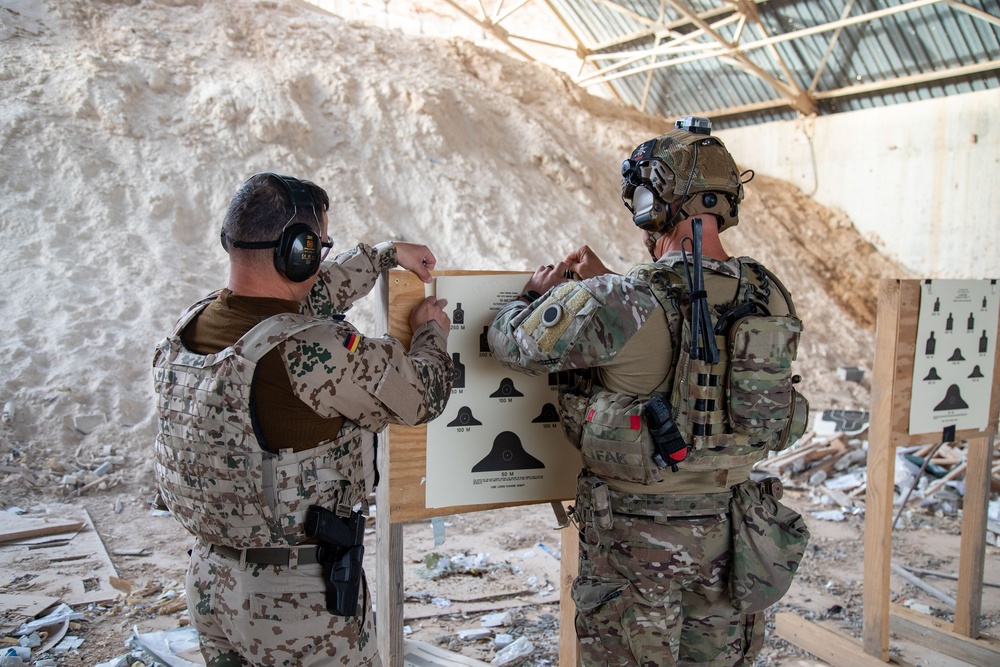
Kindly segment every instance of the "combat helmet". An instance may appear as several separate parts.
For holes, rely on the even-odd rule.
[[[622,165],[622,200],[633,216],[633,222],[640,228],[650,232],[653,241],[672,230],[680,220],[700,213],[718,215],[720,232],[738,224],[739,205],[744,196],[742,175],[721,140],[711,135],[711,121],[706,118],[690,116],[677,119],[674,130],[639,145]]]

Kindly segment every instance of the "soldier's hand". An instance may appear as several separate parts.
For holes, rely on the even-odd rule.
[[[430,271],[434,269],[436,262],[434,255],[427,246],[419,244],[396,242],[395,246],[397,255],[397,265],[414,273],[425,283],[431,282],[432,277]]]
[[[590,247],[585,245],[570,253],[566,258],[565,262],[571,270],[584,279],[607,274],[612,272],[606,267],[602,261]]]
[[[450,326],[451,322],[449,317],[443,310],[448,302],[446,299],[437,299],[432,296],[425,299],[411,311],[409,319],[411,330],[415,331],[424,324],[431,321],[436,321],[442,328],[446,335],[450,330]]]
[[[543,294],[552,287],[566,281],[565,272],[569,270],[569,266],[564,262],[560,262],[554,265],[539,266],[523,288],[523,292],[533,291]]]

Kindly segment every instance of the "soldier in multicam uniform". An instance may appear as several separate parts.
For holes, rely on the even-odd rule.
[[[582,661],[586,667],[696,665],[718,667],[751,664],[763,641],[763,610],[786,591],[808,537],[800,516],[778,503],[776,486],[750,481],[752,464],[801,436],[808,406],[791,386],[798,379],[789,372],[801,328],[788,292],[772,274],[751,258],[732,258],[723,247],[718,232],[738,223],[738,205],[743,197],[743,178],[722,142],[711,136],[708,119],[687,117],[671,132],[641,144],[623,165],[622,195],[653,259],[622,276],[611,273],[587,245],[573,252],[562,262],[537,268],[520,297],[499,311],[488,333],[490,348],[500,364],[529,373],[557,373],[563,430],[584,456],[574,512],[580,532],[580,570],[572,589]],[[688,348],[700,341],[698,327],[706,329],[716,356],[704,362]]]
[[[389,423],[422,424],[440,415],[450,392],[452,367],[445,343],[450,324],[443,302],[430,297],[413,309],[409,318],[414,334],[408,351],[393,337],[367,338],[344,319],[343,312],[372,289],[380,272],[399,265],[428,282],[436,259],[426,246],[406,243],[362,244],[326,262],[329,246],[326,192],[310,182],[264,172],[253,176],[235,193],[222,226],[222,241],[230,257],[229,287],[192,306],[157,349],[153,364],[159,416],[154,458],[161,498],[181,523],[197,537],[187,577],[188,608],[207,666],[268,665],[379,665],[370,599],[360,566],[364,516],[375,479],[376,434]],[[355,542],[343,546],[311,538],[310,517],[319,510],[326,521],[353,518]],[[340,562],[356,568],[334,570]]]

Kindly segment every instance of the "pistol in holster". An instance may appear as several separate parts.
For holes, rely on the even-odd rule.
[[[317,551],[318,560],[323,569],[323,576],[326,587],[326,604],[329,612],[338,616],[352,617],[356,614],[360,586],[362,581],[363,543],[365,523],[365,515],[353,510],[348,518],[343,518],[323,507],[315,505],[308,508],[305,526],[306,536],[319,538],[319,545]]]

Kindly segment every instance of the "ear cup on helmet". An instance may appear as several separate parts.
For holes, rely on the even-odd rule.
[[[648,188],[644,186],[636,187],[632,196],[633,214],[633,221],[636,226],[644,230],[654,232],[658,231],[666,221],[668,207]]]
[[[291,281],[296,282],[304,282],[314,275],[319,269],[321,261],[321,243],[318,235],[306,223],[291,223],[284,228],[274,252],[274,265],[277,271]]]

